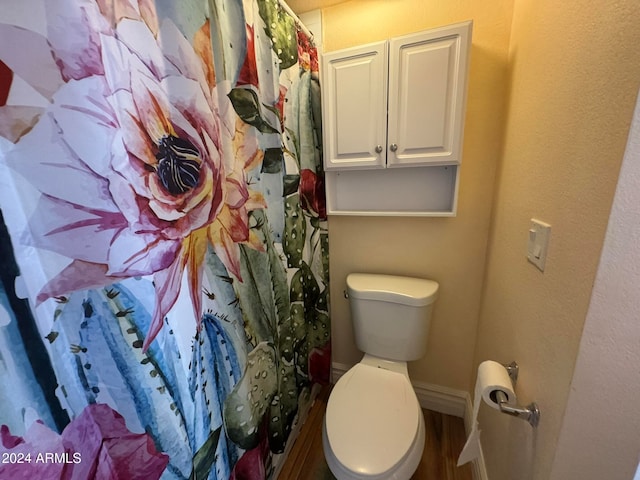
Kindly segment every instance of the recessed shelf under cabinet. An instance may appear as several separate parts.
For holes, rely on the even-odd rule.
[[[327,182],[327,207],[329,215],[397,216],[454,216],[456,212],[458,173],[458,165],[388,169],[382,170],[350,170],[326,172]]]

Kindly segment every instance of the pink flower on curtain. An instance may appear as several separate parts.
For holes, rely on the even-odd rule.
[[[245,451],[236,463],[228,480],[262,480],[266,478],[266,471],[265,464],[269,454],[269,448],[268,437],[264,429],[261,433],[261,438],[260,442],[255,448]]]
[[[310,380],[315,383],[326,384],[330,384],[331,360],[331,343],[328,342],[321,347],[314,348],[310,351],[308,359],[308,368]]]
[[[11,70],[0,60],[0,107],[5,105],[13,78]]]
[[[16,461],[0,464],[0,478],[61,479],[94,479],[151,480],[160,478],[168,463],[170,457],[157,451],[150,436],[145,433],[136,434],[129,431],[122,416],[105,404],[93,404],[86,407],[81,414],[68,424],[60,436],[38,421],[30,426],[24,437],[12,436],[5,424],[0,429],[0,454]]]
[[[309,38],[303,31],[298,31],[297,39],[298,39],[298,60],[301,67],[305,70],[309,70],[317,73],[319,70],[317,51],[313,46]]]
[[[302,169],[300,173],[300,186],[301,204],[303,209],[313,215],[318,217],[323,220],[327,219],[324,181],[323,177],[319,176],[310,169]]]
[[[50,279],[38,296],[38,302],[75,290],[103,286],[131,276],[152,275],[157,295],[152,324],[145,340],[145,350],[162,327],[164,317],[178,299],[182,277],[185,270],[198,327],[202,313],[202,270],[207,250],[211,245],[230,273],[240,279],[239,242],[261,250],[262,245],[249,227],[249,211],[266,207],[262,194],[250,189],[246,173],[260,164],[263,156],[253,130],[236,116],[227,95],[232,85],[216,84],[208,21],[189,42],[171,21],[157,22],[153,2],[142,0],[135,2],[98,0],[97,4],[53,1],[47,7],[50,34],[46,38],[10,25],[0,29],[0,35],[24,46],[20,57],[0,47],[0,58],[8,57],[7,65],[51,101],[33,128],[13,135],[16,145],[6,158],[9,165],[21,173],[43,194],[30,221],[32,243],[72,259],[68,266]],[[40,73],[31,72],[32,54],[43,63]]]
[[[255,39],[253,26],[247,24],[246,27],[247,50],[243,64],[238,76],[237,85],[253,85],[259,88],[259,84],[255,51]]]

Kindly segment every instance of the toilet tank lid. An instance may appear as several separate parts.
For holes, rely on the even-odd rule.
[[[346,282],[349,296],[354,298],[361,299],[384,301],[403,304],[411,306],[424,306],[433,303],[437,297],[439,284],[432,280],[410,277],[382,274],[352,273],[347,276]]]

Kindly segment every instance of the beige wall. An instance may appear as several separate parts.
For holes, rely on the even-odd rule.
[[[640,311],[640,296],[637,289],[640,284],[640,256],[637,251],[640,240],[640,154],[640,97],[637,102],[608,225],[605,240],[582,336],[565,415],[556,450],[550,480],[577,478],[581,480],[598,480],[605,479],[640,480],[640,470],[635,476],[640,456],[640,416],[636,410],[640,393],[640,323],[637,316]],[[612,398],[617,408],[612,409]]]
[[[323,48],[325,52],[384,39],[429,28],[473,19],[473,39],[458,213],[456,218],[389,218],[331,217],[329,222],[330,248],[331,300],[334,361],[351,365],[362,357],[354,345],[347,302],[342,296],[347,273],[357,271],[389,273],[433,278],[441,284],[441,293],[434,309],[426,358],[410,364],[411,376],[416,380],[466,390],[470,382],[487,242],[497,160],[500,154],[505,99],[507,50],[511,17],[511,1],[495,1],[490,5],[471,0],[453,2],[445,1],[403,0],[387,1],[363,0],[349,2],[323,9]]]
[[[543,417],[538,431],[533,433],[528,425],[484,409],[480,419],[485,457],[491,480],[548,480],[565,409],[580,341],[640,79],[640,58],[636,49],[640,42],[640,9],[637,0],[611,2],[538,0],[516,0],[509,53],[511,85],[504,151],[500,167],[477,346],[475,364],[489,358],[505,362],[516,359],[522,368],[517,390],[521,403],[538,401]],[[524,259],[528,226],[532,216],[552,224],[549,257],[543,274]]]

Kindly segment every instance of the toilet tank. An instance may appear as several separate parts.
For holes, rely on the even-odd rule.
[[[437,297],[439,284],[432,280],[392,275],[353,273],[348,275],[346,280],[356,344],[361,351],[374,356],[397,361],[410,361],[420,359],[425,353],[432,306]]]

